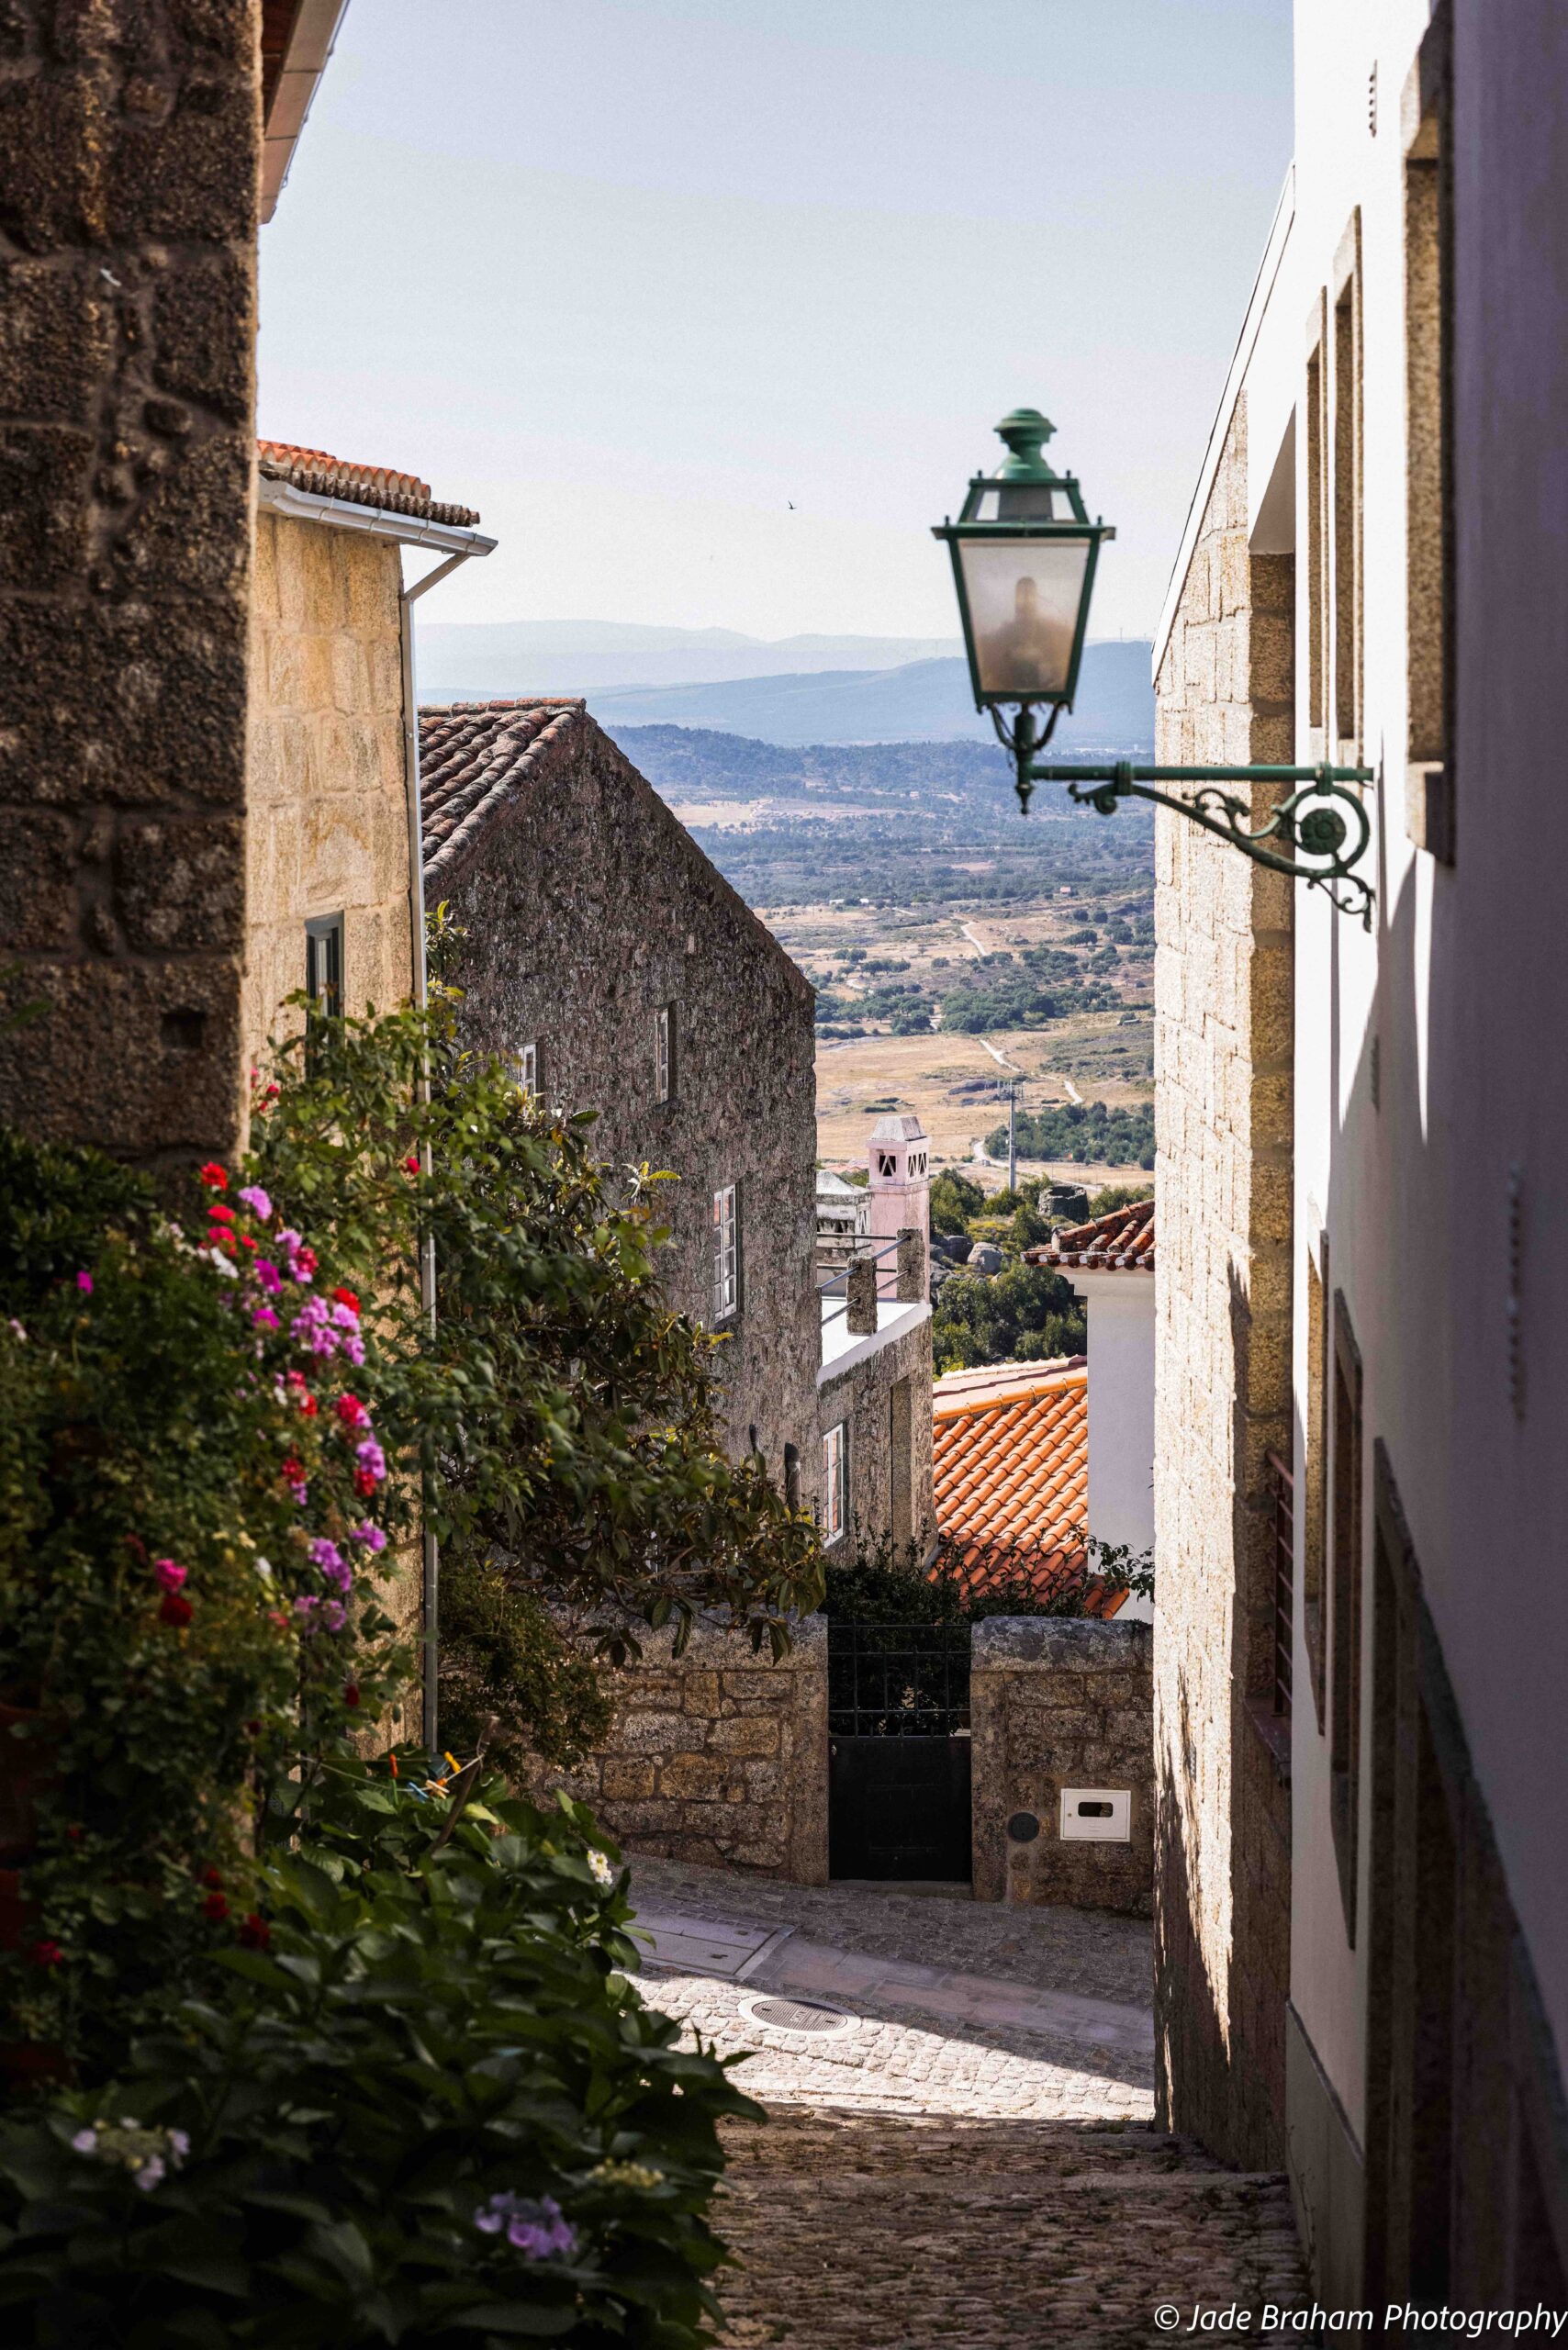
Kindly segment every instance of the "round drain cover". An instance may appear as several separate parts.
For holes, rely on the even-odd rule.
[[[846,2028],[851,2020],[845,2012],[821,2003],[781,1997],[758,1997],[745,2002],[745,2011],[753,2020],[779,2030],[813,2032],[833,2031]]]
[[[1035,1841],[1040,1835],[1040,1822],[1036,1815],[1026,1811],[1020,1811],[1011,1815],[1006,1823],[1006,1835],[1014,1842],[1024,1843]]]

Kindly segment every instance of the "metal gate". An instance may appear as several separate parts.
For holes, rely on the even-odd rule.
[[[968,1882],[970,1876],[969,1628],[967,1623],[867,1624],[833,1622],[829,1626],[830,1874],[834,1878]]]

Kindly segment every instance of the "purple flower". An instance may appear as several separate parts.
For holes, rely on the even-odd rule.
[[[260,1286],[272,1294],[277,1294],[282,1289],[282,1278],[276,1266],[271,1259],[257,1258],[253,1267],[254,1273]]]
[[[330,1315],[331,1321],[340,1327],[351,1331],[358,1330],[359,1316],[352,1308],[340,1302],[332,1306]]]
[[[84,1270],[78,1271],[75,1277],[75,1285],[80,1292],[85,1294],[91,1294],[94,1289],[94,1281],[90,1273]]]
[[[252,1209],[260,1222],[266,1223],[272,1214],[272,1203],[269,1196],[263,1188],[256,1184],[239,1191],[238,1199]]]
[[[332,1599],[323,1602],[321,1609],[321,1617],[329,1631],[335,1633],[343,1630],[347,1621],[347,1610],[341,1601]]]
[[[386,1548],[387,1538],[382,1529],[370,1521],[365,1521],[353,1530],[351,1539],[362,1544],[374,1553],[377,1553]]]
[[[311,1563],[323,1571],[340,1569],[344,1563],[335,1542],[326,1537],[319,1537],[308,1542],[308,1556]]]
[[[91,2127],[85,2127],[73,2135],[70,2143],[73,2151],[84,2155],[95,2154],[97,2144],[97,2131]]]
[[[476,2228],[488,2235],[499,2235],[504,2229],[509,2244],[530,2260],[543,2260],[557,2256],[569,2256],[577,2249],[577,2231],[563,2218],[560,2205],[552,2198],[531,2199],[500,2192],[474,2212]]]
[[[386,1472],[386,1456],[378,1441],[373,1438],[366,1438],[356,1447],[355,1457],[360,1469],[369,1477],[378,1482],[385,1479]]]
[[[304,1617],[308,1617],[320,1604],[318,1596],[313,1595],[302,1595],[294,1601],[295,1612]]]

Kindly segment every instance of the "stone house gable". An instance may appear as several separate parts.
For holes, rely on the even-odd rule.
[[[420,721],[425,896],[465,931],[459,968],[468,1034],[554,1102],[596,1113],[595,1147],[608,1162],[674,1175],[658,1192],[673,1238],[664,1264],[666,1292],[678,1309],[725,1333],[726,1438],[733,1452],[756,1443],[781,1481],[791,1445],[802,1500],[814,1495],[819,1450],[816,1396],[820,1338],[813,1259],[815,1216],[814,995],[809,982],[578,700],[535,699],[424,709]]]

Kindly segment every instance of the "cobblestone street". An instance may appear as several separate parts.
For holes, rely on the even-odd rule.
[[[647,1991],[726,2054],[747,2051],[737,2082],[769,2110],[767,2127],[734,2125],[719,2224],[743,2264],[722,2287],[729,2350],[927,2350],[927,2345],[1035,2345],[1065,2337],[1110,2346],[1160,2342],[1154,2308],[1175,2302],[1184,2327],[1194,2305],[1294,2306],[1304,2288],[1283,2179],[1234,2175],[1154,2128],[1148,1925],[1103,1913],[976,1905],[954,1894],[867,1886],[803,1887],[644,1860],[633,1871],[640,1927],[655,1938]],[[1264,2338],[1258,2321],[1231,2338]]]

